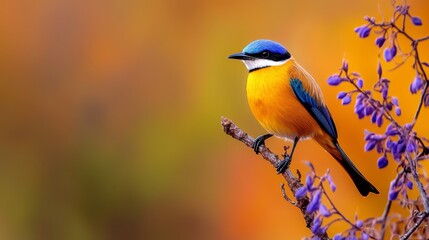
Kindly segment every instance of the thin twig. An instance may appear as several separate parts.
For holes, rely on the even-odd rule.
[[[390,211],[391,207],[392,201],[389,200],[387,204],[386,205],[385,209],[382,216],[381,227],[381,232],[380,237],[381,235],[380,239],[384,239],[386,229],[387,217]]]
[[[417,229],[421,224],[429,215],[429,213],[427,212],[425,213],[424,213],[414,225],[414,226],[407,231],[400,239],[401,240],[407,240]]]
[[[222,117],[221,122],[225,133],[236,139],[240,141],[250,148],[253,146],[254,138],[250,137],[247,133],[243,131],[239,128],[230,120],[226,118]],[[314,219],[314,214],[310,214],[306,212],[307,205],[309,204],[309,197],[298,198],[295,205],[300,210],[306,223],[307,228],[311,229],[312,224]],[[288,168],[282,175],[286,181],[290,190],[291,190],[293,194],[301,187],[303,186],[299,179],[296,178]],[[282,161],[278,156],[272,152],[263,144],[259,149],[262,157],[270,163],[275,167]],[[327,240],[329,239],[328,234],[324,233],[318,236],[320,239]]]

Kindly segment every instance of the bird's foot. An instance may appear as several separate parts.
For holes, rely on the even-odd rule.
[[[265,140],[273,136],[272,134],[265,134],[260,136],[255,139],[253,144],[252,147],[254,150],[257,155],[259,152],[259,148],[261,145],[265,145]]]
[[[278,163],[276,167],[277,174],[281,174],[285,172],[289,167],[291,162],[291,157],[289,156],[285,156],[284,160]]]

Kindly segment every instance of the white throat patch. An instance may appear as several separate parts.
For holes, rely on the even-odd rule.
[[[266,67],[273,66],[278,66],[283,64],[287,62],[290,59],[288,59],[281,61],[275,61],[267,59],[256,59],[254,60],[243,60],[243,62],[246,66],[249,71],[253,71],[252,70]]]

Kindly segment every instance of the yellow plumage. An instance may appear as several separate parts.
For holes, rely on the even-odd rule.
[[[319,103],[323,104],[322,94],[314,79],[301,67],[300,67],[292,57],[285,64],[261,69],[249,73],[247,84],[247,96],[250,107],[255,117],[264,128],[271,134],[291,140],[298,136],[302,138],[313,137],[315,134],[323,132],[319,125],[297,99],[290,85],[290,80],[294,78],[303,79],[303,87],[314,96]]]

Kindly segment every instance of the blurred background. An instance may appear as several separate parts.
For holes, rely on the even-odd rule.
[[[283,180],[267,162],[237,141],[224,134],[220,122],[221,116],[228,117],[253,137],[265,133],[253,117],[247,105],[245,90],[247,71],[242,63],[226,59],[228,55],[239,51],[252,40],[264,38],[282,42],[300,63],[318,80],[339,132],[339,139],[344,149],[382,194],[362,198],[340,166],[312,140],[298,145],[292,166],[305,174],[308,170],[303,160],[312,161],[320,175],[330,168],[338,190],[331,197],[351,220],[358,211],[360,219],[383,213],[390,180],[396,171],[393,163],[383,170],[377,169],[377,154],[363,152],[363,130],[384,131],[368,123],[370,119],[358,120],[353,113],[353,106],[343,107],[336,98],[337,92],[348,87],[329,87],[325,80],[341,66],[342,58],[348,58],[351,70],[359,71],[366,80],[365,86],[370,87],[375,82],[378,50],[374,43],[374,32],[368,40],[359,39],[352,29],[363,24],[363,15],[390,18],[392,9],[390,0],[342,1],[338,0],[318,1],[198,1],[156,0],[94,1],[5,1],[0,4],[0,239],[298,239],[311,234],[297,209],[283,199],[279,187]],[[399,121],[404,123],[412,119],[418,99],[418,95],[409,95],[408,90],[414,75],[408,63],[398,71],[390,73],[393,63],[385,65],[386,76],[393,79],[392,94],[399,96],[403,114]],[[429,33],[429,14],[426,1],[408,1],[412,6],[410,12],[422,18],[424,26],[412,28],[412,35],[421,36]],[[285,143],[277,138],[266,141],[271,149],[280,154]],[[418,124],[416,129],[428,137],[428,125]],[[331,235],[344,229],[345,225],[334,225]],[[428,110],[424,109],[420,123],[429,120]],[[428,44],[422,46],[422,56],[429,56]]]

